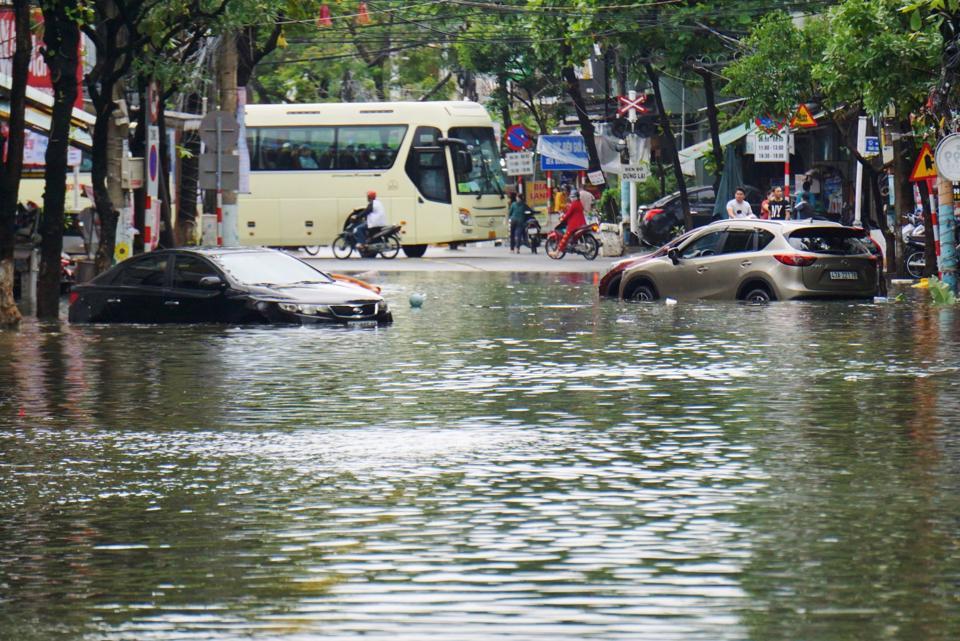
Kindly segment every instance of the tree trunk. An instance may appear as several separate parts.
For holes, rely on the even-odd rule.
[[[571,99],[576,110],[581,132],[588,154],[588,173],[602,171],[596,144],[594,127],[587,112],[586,107],[573,66],[567,64],[563,69],[563,74],[566,92]]]
[[[511,127],[513,123],[510,111],[510,96],[507,84],[508,80],[506,73],[497,73],[497,87],[496,89],[498,105],[501,111],[501,115],[505,131]]]
[[[180,161],[179,184],[177,202],[178,206],[177,211],[175,242],[179,245],[194,244],[196,236],[198,211],[197,206],[200,145],[200,139],[197,131],[184,131],[181,140],[181,144],[188,153]],[[201,106],[201,100],[199,94],[192,93],[187,97],[186,106],[186,112],[193,114],[199,113]]]
[[[903,137],[893,141],[894,155],[894,184],[896,192],[894,218],[895,251],[888,264],[888,271],[895,273],[898,278],[906,277],[904,259],[906,250],[906,245],[902,233],[902,228],[905,222],[902,218],[903,213],[914,210],[914,204],[912,184],[908,180],[916,154],[912,148],[912,144],[905,144]],[[911,130],[909,121],[899,121],[898,126],[898,132],[903,135]]]
[[[935,233],[933,225],[933,218],[930,199],[930,191],[926,181],[919,181],[918,186],[921,196],[923,211],[924,236],[925,240],[925,266],[924,277],[931,276],[938,274],[938,265],[936,253],[935,238]]]
[[[31,52],[30,7],[26,0],[14,0],[16,44],[12,60],[10,101],[9,134],[6,149],[6,160],[0,153],[0,327],[17,327],[22,317],[13,298],[15,233],[15,224],[23,156],[25,121],[25,96]]]
[[[64,217],[66,189],[67,158],[72,110],[77,94],[77,79],[79,31],[76,21],[70,18],[67,12],[74,8],[75,2],[62,0],[44,4],[44,29],[45,59],[50,71],[54,94],[48,145],[45,155],[45,177],[44,208],[41,230],[42,242],[37,301],[37,317],[44,319],[58,319],[59,313]]]
[[[132,242],[132,254],[136,255],[144,252],[145,231],[146,221],[147,166],[146,162],[148,118],[148,78],[138,75],[136,79],[140,107],[137,113],[137,122],[130,141],[130,152],[133,157],[144,159],[143,169],[144,173],[143,186],[133,191],[133,201],[134,205],[133,224],[138,231]]]
[[[158,88],[158,127],[159,139],[158,149],[160,160],[158,195],[160,202],[160,212],[161,224],[159,232],[159,248],[170,248],[176,246],[172,215],[172,210],[170,176],[171,155],[173,150],[169,149],[168,138],[165,120],[165,100],[161,97],[165,94]]]
[[[681,205],[684,215],[684,225],[687,230],[693,229],[693,223],[685,181],[673,132],[669,117],[665,110],[659,82],[659,75],[650,61],[645,61],[644,65],[648,78],[654,89],[654,94],[661,126],[669,155],[673,164],[674,174],[680,195]]]
[[[716,103],[712,74],[708,70],[696,67],[695,71],[701,76],[705,93],[706,107],[712,145],[712,151],[715,167],[713,188],[715,194],[718,190],[723,171],[723,152],[720,140],[720,132],[718,118],[718,111]]]

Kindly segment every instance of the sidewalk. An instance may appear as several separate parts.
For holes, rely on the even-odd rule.
[[[520,254],[512,254],[506,244],[497,247],[491,241],[463,246],[455,251],[443,246],[430,246],[423,258],[414,259],[406,258],[402,251],[397,258],[389,261],[381,258],[361,259],[354,253],[349,259],[339,260],[333,257],[330,247],[321,247],[319,255],[312,257],[301,251],[295,255],[324,271],[341,273],[348,272],[361,272],[374,270],[384,272],[419,271],[518,272],[572,272],[579,273],[606,272],[609,266],[624,257],[608,257],[598,256],[594,261],[587,261],[581,255],[569,254],[559,261],[549,258],[541,247],[535,256],[528,248],[523,248]]]

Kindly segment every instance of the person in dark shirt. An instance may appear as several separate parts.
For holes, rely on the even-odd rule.
[[[526,205],[522,195],[516,194],[511,192],[509,195],[511,203],[509,207],[510,239],[510,248],[511,252],[520,253],[520,248],[522,243],[524,226],[526,219]]]
[[[769,218],[775,220],[789,220],[791,216],[789,208],[789,201],[784,197],[782,187],[774,187],[772,197],[768,199]]]

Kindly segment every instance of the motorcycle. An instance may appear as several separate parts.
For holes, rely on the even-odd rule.
[[[599,231],[599,226],[595,223],[576,228],[567,244],[564,252],[558,252],[559,243],[565,233],[564,226],[559,226],[548,234],[545,243],[545,250],[548,256],[554,259],[562,259],[567,252],[571,252],[582,255],[586,260],[591,261],[595,259],[599,252],[600,244],[595,234]]]
[[[526,217],[523,228],[523,233],[519,243],[530,248],[533,254],[538,254],[538,249],[543,240],[542,228],[536,217],[537,211],[528,207],[526,210]]]
[[[392,259],[397,256],[401,248],[399,234],[402,226],[396,225],[385,226],[373,234],[368,234],[365,244],[361,247],[356,236],[357,226],[362,222],[365,209],[360,208],[352,211],[345,221],[342,232],[333,241],[332,248],[334,256],[339,259],[346,259],[350,257],[355,249],[364,258],[372,258],[378,255],[386,259]]]

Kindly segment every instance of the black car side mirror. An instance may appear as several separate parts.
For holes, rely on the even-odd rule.
[[[207,276],[201,278],[198,283],[200,289],[209,290],[213,290],[222,288],[224,284],[223,280],[218,276]]]
[[[680,256],[678,248],[672,248],[668,251],[667,255],[670,259],[674,265],[678,265],[681,261],[680,260]]]

